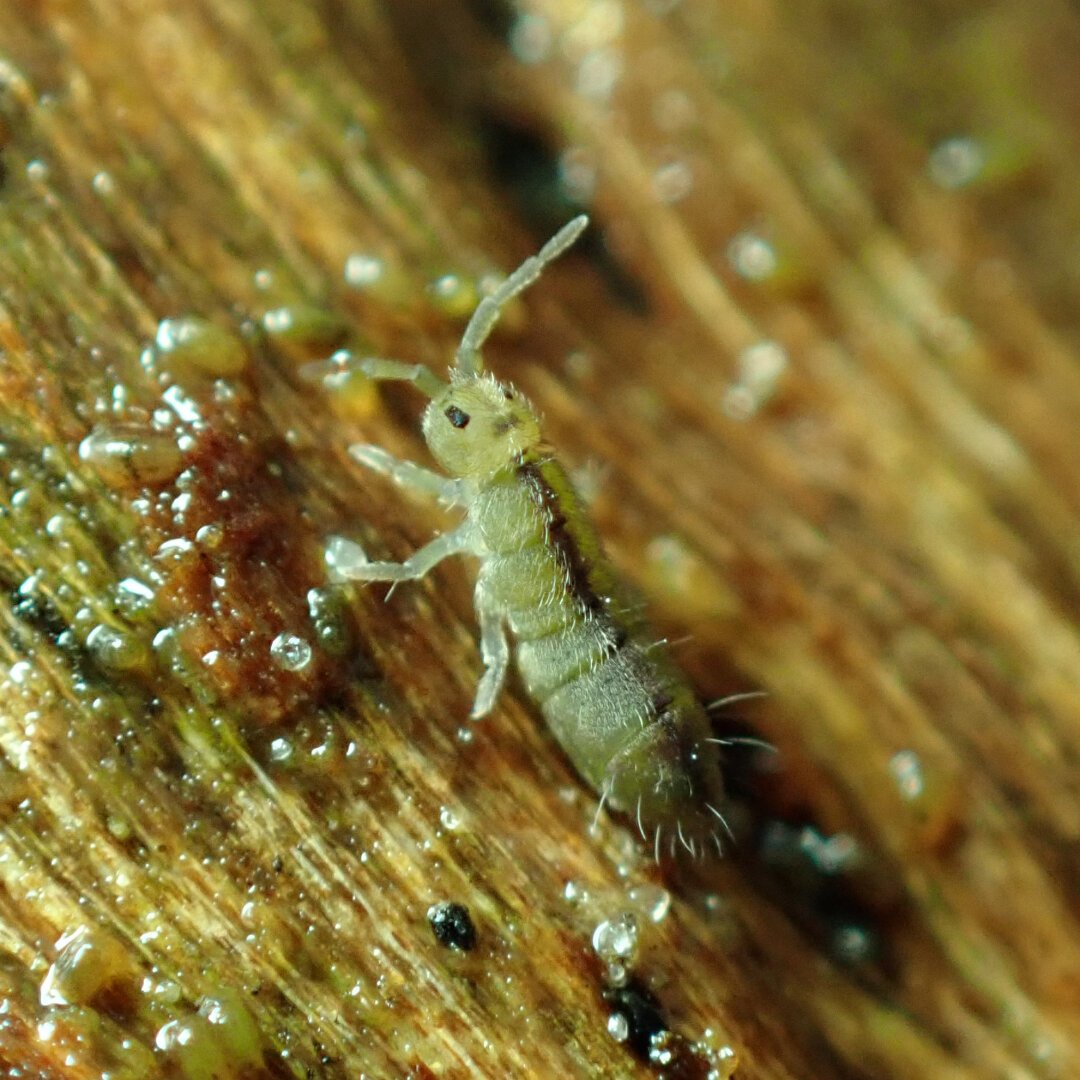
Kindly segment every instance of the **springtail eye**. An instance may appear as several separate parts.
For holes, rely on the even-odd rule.
[[[471,419],[470,415],[466,413],[456,406],[451,406],[446,409],[444,414],[454,428],[460,429],[464,429],[469,423]]]

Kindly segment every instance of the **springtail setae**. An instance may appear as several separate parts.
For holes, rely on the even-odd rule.
[[[507,302],[535,282],[545,267],[578,238],[589,222],[584,214],[571,221],[478,305],[464,332],[447,383],[423,365],[345,354],[317,367],[321,375],[357,370],[373,380],[407,380],[429,398],[421,426],[432,456],[449,476],[397,459],[376,445],[354,445],[349,449],[355,460],[405,486],[464,509],[464,519],[401,562],[370,561],[358,544],[337,536],[329,542],[326,559],[334,575],[362,581],[395,582],[419,579],[447,556],[467,553],[480,561],[474,597],[484,666],[471,714],[478,719],[491,711],[504,684],[514,639],[516,664],[526,691],[536,701],[559,745],[605,804],[630,816],[657,856],[679,843],[694,856],[711,844],[721,851],[723,787],[718,746],[706,711],[671,659],[667,645],[656,640],[607,558],[581,499],[542,433],[537,411],[515,387],[485,372],[481,350]]]

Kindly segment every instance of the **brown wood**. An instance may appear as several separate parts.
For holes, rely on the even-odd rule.
[[[0,672],[0,1065],[42,1077],[703,1076],[702,1037],[737,1054],[739,1080],[1080,1076],[1080,362],[1079,9],[1054,0],[1015,5],[520,0],[516,3],[248,0],[0,0]],[[604,819],[516,688],[481,726],[465,723],[480,667],[468,567],[451,562],[414,587],[326,590],[321,548],[335,532],[400,559],[446,518],[349,461],[346,445],[367,440],[422,462],[418,396],[407,387],[328,394],[297,370],[337,346],[443,366],[482,276],[507,272],[573,212],[566,189],[582,194],[594,228],[511,312],[486,351],[491,367],[539,403],[553,444],[594,491],[594,513],[616,563],[643,592],[704,700],[760,689],[768,698],[728,706],[718,730],[756,733],[778,749],[728,748],[738,853],[720,863],[657,869],[627,822]],[[636,911],[640,946],[632,965],[644,1021],[669,1025],[678,1065],[648,1064],[609,1034],[604,970],[589,941],[598,922]],[[426,917],[437,900],[466,905],[478,939],[470,953],[439,944]],[[660,884],[673,896],[665,919],[647,919]]]

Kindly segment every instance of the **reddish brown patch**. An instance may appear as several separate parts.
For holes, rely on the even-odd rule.
[[[161,612],[176,630],[182,653],[219,694],[263,726],[292,713],[300,703],[320,695],[338,666],[318,649],[307,609],[306,591],[323,582],[320,541],[303,520],[299,504],[275,462],[283,462],[288,452],[274,435],[252,395],[240,389],[229,402],[199,402],[206,426],[191,432],[194,440],[174,489],[183,502],[158,503],[154,524],[162,545],[173,539],[188,540],[190,547],[158,552],[167,579],[159,594]],[[313,646],[312,662],[299,671],[289,671],[273,661],[270,644],[282,632],[292,632]],[[208,543],[203,528],[210,528],[218,538]]]

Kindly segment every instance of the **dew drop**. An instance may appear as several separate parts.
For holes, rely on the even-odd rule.
[[[755,414],[774,394],[778,383],[789,364],[787,352],[778,342],[765,340],[750,346],[739,354],[739,378],[724,392],[723,407],[725,414],[736,420],[746,420]]]
[[[594,195],[598,172],[596,159],[590,150],[583,147],[570,147],[561,154],[558,164],[558,176],[561,187],[569,200],[584,204],[590,202]]]
[[[56,958],[45,974],[39,990],[39,999],[42,1005],[87,1005],[107,986],[128,973],[126,954],[118,942],[101,929],[80,926],[65,934],[55,943],[58,951]]]
[[[907,801],[914,801],[922,795],[925,788],[925,784],[921,762],[917,753],[911,750],[906,750],[896,753],[889,762],[889,769],[895,780],[900,793]]]
[[[563,896],[564,900],[573,905],[581,905],[586,903],[590,900],[590,895],[586,887],[578,881],[570,880],[565,883],[563,890]]]
[[[652,179],[652,185],[655,196],[663,203],[672,204],[682,200],[689,194],[693,186],[693,175],[688,163],[679,158],[665,163],[655,170]]]
[[[831,946],[833,955],[843,963],[854,966],[864,963],[873,958],[877,948],[876,936],[864,927],[853,925],[845,925],[836,929],[832,936]]]
[[[610,98],[622,73],[622,61],[618,52],[611,48],[593,49],[584,56],[577,70],[576,89],[582,96],[597,102],[603,102]]]
[[[727,258],[729,263],[736,272],[747,281],[756,282],[762,281],[770,277],[776,272],[778,261],[774,248],[767,240],[752,232],[743,232],[733,238],[727,248]]]
[[[608,1019],[607,1026],[608,1033],[618,1042],[626,1042],[629,1036],[629,1022],[626,1016],[620,1012],[610,1014]]]
[[[527,64],[537,64],[546,60],[550,54],[553,40],[551,28],[547,19],[542,16],[531,14],[523,14],[517,18],[510,32],[509,43],[511,51],[518,61]]]
[[[96,662],[104,669],[114,672],[126,672],[145,667],[149,659],[149,652],[143,641],[133,633],[117,629],[106,624],[98,624],[87,635],[86,646]]]
[[[159,1028],[154,1037],[154,1043],[158,1050],[168,1055],[184,1080],[192,1080],[215,1077],[227,1077],[233,1074],[224,1050],[210,1024],[204,1017],[197,1015],[169,1021]]]
[[[225,988],[200,1000],[198,1011],[211,1025],[231,1070],[236,1073],[245,1072],[249,1069],[260,1071],[263,1064],[262,1039],[259,1030],[241,993],[234,989]]]
[[[437,310],[452,318],[463,318],[472,313],[479,299],[475,282],[464,278],[457,274],[449,273],[436,278],[427,288],[427,292]]]
[[[126,618],[133,619],[146,615],[153,607],[154,598],[158,595],[146,583],[135,578],[123,578],[117,584],[114,602],[118,613]]]
[[[346,284],[355,289],[367,289],[379,282],[385,272],[385,263],[377,257],[362,253],[353,253],[348,256],[344,265],[343,277]]]
[[[632,962],[638,948],[638,925],[636,916],[630,912],[622,912],[610,920],[604,920],[597,925],[592,936],[592,947],[599,957],[610,965],[622,962]]]
[[[164,483],[174,478],[182,467],[182,453],[173,434],[149,427],[131,424],[97,425],[79,444],[79,457],[90,465],[107,483],[119,486],[133,484],[153,484]]]
[[[154,344],[154,359],[165,369],[179,376],[194,373],[215,377],[226,377],[238,375],[247,367],[249,357],[243,342],[233,333],[200,316],[189,315],[161,320],[158,326]]]
[[[195,540],[205,550],[211,551],[220,548],[224,540],[224,531],[220,523],[209,523],[202,526],[196,531]]]
[[[348,327],[333,313],[310,305],[295,304],[274,309],[265,313],[262,319],[262,325],[267,335],[275,344],[288,350],[300,360],[329,355],[343,344],[348,334]]]
[[[306,596],[309,616],[319,645],[331,655],[337,657],[345,656],[353,640],[353,626],[349,609],[343,591],[338,588],[324,586],[310,589]]]
[[[845,833],[839,833],[829,836],[824,835],[814,828],[807,826],[799,834],[799,847],[822,874],[835,875],[847,868],[859,856],[859,845],[853,837]]]
[[[105,820],[106,827],[111,836],[121,842],[125,842],[131,837],[132,833],[131,827],[129,822],[120,816],[113,814],[109,814]]]
[[[932,150],[928,163],[928,171],[932,180],[940,186],[947,189],[957,189],[968,185],[978,177],[985,165],[985,154],[982,146],[977,140],[969,136],[954,136],[944,140]]]
[[[653,923],[660,924],[666,917],[671,907],[671,895],[666,889],[657,885],[647,883],[630,888],[628,895],[631,902]]]
[[[604,981],[608,987],[617,988],[626,986],[629,980],[630,974],[629,970],[625,964],[619,963],[613,963],[608,965],[604,977]]]
[[[270,654],[277,666],[284,670],[294,672],[301,671],[309,665],[312,659],[313,653],[311,645],[304,639],[290,632],[282,632],[275,637],[270,646]]]
[[[96,173],[91,182],[94,192],[105,199],[115,193],[115,181],[109,172],[101,171]]]
[[[577,50],[599,49],[611,44],[617,40],[624,30],[625,16],[621,0],[590,0],[589,3],[579,6],[580,15],[569,26],[567,30],[568,43]]]
[[[278,737],[271,740],[269,755],[271,760],[279,763],[289,761],[293,755],[294,751],[293,744],[287,739],[282,737]]]

